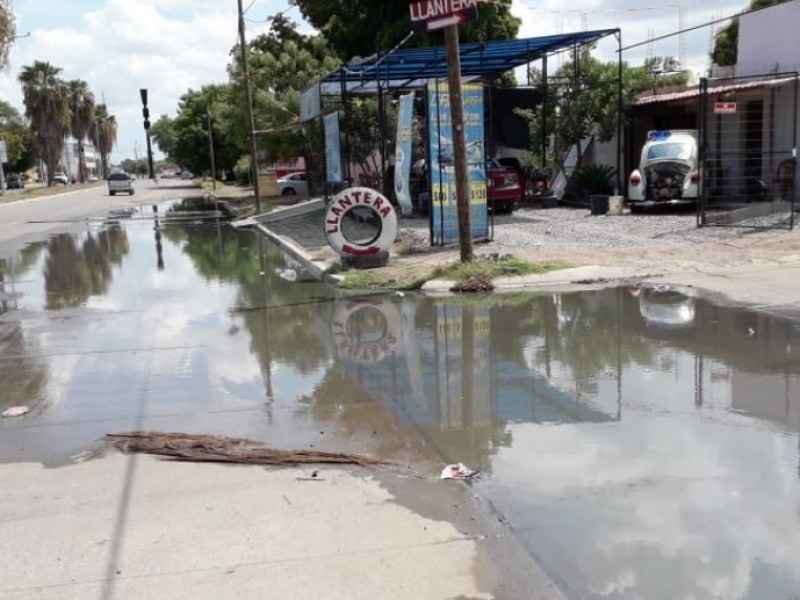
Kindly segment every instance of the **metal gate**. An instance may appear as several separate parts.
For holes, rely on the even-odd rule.
[[[762,228],[794,228],[796,186],[795,169],[797,157],[798,72],[718,79],[701,79],[698,112],[700,194],[698,199],[697,226],[732,226]]]

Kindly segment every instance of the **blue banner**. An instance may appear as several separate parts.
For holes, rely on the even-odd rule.
[[[409,93],[400,97],[398,111],[397,138],[396,142],[394,179],[395,193],[403,215],[411,215],[413,208],[409,187],[410,183],[410,171],[412,159],[412,129],[414,98],[414,93]]]
[[[447,81],[428,85],[428,120],[431,187],[431,213],[432,244],[456,243],[459,239],[452,129],[449,90]],[[484,157],[484,102],[482,84],[463,84],[462,91],[468,174],[472,240],[483,240],[489,237],[486,177],[486,167]]]
[[[328,183],[340,183],[342,180],[342,170],[340,146],[339,117],[338,112],[334,112],[324,116],[325,146],[326,178]]]

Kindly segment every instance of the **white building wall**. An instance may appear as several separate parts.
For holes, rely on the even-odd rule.
[[[798,44],[798,29],[800,25],[800,0],[793,0],[785,3],[740,17],[738,52],[736,71],[737,76],[775,72],[800,71],[800,44]]]
[[[79,153],[77,140],[72,139],[65,142],[60,161],[59,169],[63,169],[63,172],[72,180],[79,181]],[[89,175],[99,175],[100,165],[100,160],[99,153],[96,152],[93,144],[86,140],[83,145],[84,147],[84,155]]]
[[[737,65],[733,71],[735,76],[761,75],[773,73],[786,73],[800,71],[800,44],[797,39],[800,26],[800,0],[794,0],[740,17]],[[796,156],[796,146],[800,133],[797,115],[797,93],[793,82],[764,91],[764,151],[769,160],[765,160],[765,178],[771,182],[776,175],[778,162]],[[795,177],[795,197],[800,189],[800,177]]]

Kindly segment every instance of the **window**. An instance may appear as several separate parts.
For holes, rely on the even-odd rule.
[[[660,160],[667,159],[690,160],[692,148],[690,144],[684,143],[663,143],[653,145],[648,149],[647,160]]]

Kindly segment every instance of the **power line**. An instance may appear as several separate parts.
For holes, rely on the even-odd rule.
[[[702,24],[684,29],[680,29],[675,32],[658,36],[652,39],[630,45],[617,50],[617,52],[622,52],[648,44],[654,42],[670,38],[679,35],[704,28],[749,14],[765,9],[755,9],[742,12],[726,17],[707,22]]]

